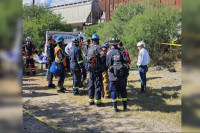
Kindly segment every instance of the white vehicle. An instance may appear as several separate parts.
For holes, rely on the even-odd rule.
[[[71,42],[71,41],[74,37],[79,35],[79,33],[77,32],[69,32],[55,31],[46,31],[46,39],[44,51],[44,55],[47,55],[47,51],[48,39],[49,35],[50,37],[51,35],[56,42],[56,38],[59,36],[62,36],[64,39],[64,44],[66,45]]]

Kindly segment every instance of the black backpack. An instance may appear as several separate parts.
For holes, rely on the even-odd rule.
[[[120,77],[119,78],[124,76],[125,75],[125,71],[124,66],[122,62],[121,55],[119,51],[118,50],[118,54],[113,55],[112,58],[113,58],[113,62],[114,62],[112,67],[113,71],[113,75],[116,77]]]
[[[87,55],[88,70],[88,71],[93,72],[99,72],[100,70],[101,63],[100,59],[100,55],[97,50],[97,48],[94,49],[94,50],[89,53],[89,55]]]

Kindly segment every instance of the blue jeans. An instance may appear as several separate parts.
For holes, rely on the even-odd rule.
[[[148,66],[146,65],[144,66],[140,66],[139,69],[139,73],[141,84],[141,90],[145,90],[146,86],[146,73],[148,70]]]

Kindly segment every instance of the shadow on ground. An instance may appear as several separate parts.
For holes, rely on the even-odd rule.
[[[138,111],[156,111],[165,112],[167,113],[181,111],[181,105],[168,105],[165,101],[164,99],[173,99],[178,98],[180,93],[178,92],[177,91],[181,89],[181,86],[169,87],[164,87],[161,89],[147,89],[146,93],[140,93],[140,88],[134,88],[134,86],[130,85],[129,84],[127,89],[128,95],[128,100],[129,98],[128,104],[129,106],[136,105],[143,108]],[[169,94],[165,92],[168,91],[169,91],[172,90],[174,91],[173,94]]]

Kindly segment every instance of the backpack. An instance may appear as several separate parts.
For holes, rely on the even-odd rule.
[[[88,71],[93,72],[99,72],[100,70],[101,63],[100,59],[100,55],[97,50],[97,48],[95,48],[92,52],[91,50],[91,54],[90,52],[88,56],[87,54]]]
[[[112,68],[113,70],[113,74],[115,77],[119,77],[119,78],[124,76],[125,74],[124,64],[122,63],[121,56],[120,52],[118,50],[118,54],[116,54],[112,56],[113,60],[113,64]]]

